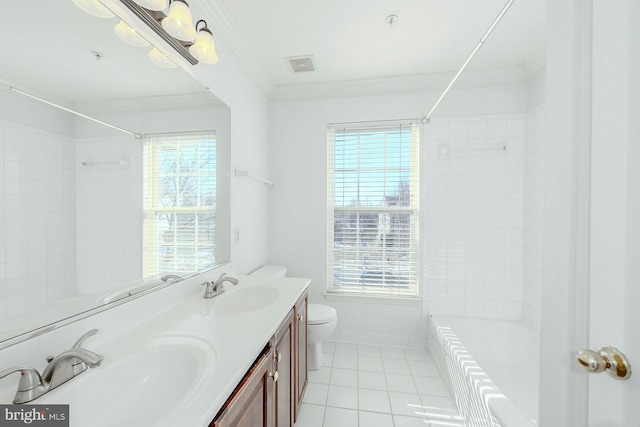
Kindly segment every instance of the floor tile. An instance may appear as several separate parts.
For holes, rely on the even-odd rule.
[[[383,359],[379,357],[359,356],[358,359],[358,369],[362,371],[384,372]]]
[[[356,344],[344,343],[336,343],[334,352],[336,353],[334,354],[340,354],[357,355],[358,353],[358,345]]]
[[[381,347],[382,356],[385,358],[400,359],[406,359],[404,351],[402,348],[385,347]]]
[[[417,388],[418,393],[422,395],[429,395],[438,396],[449,397],[449,393],[447,388],[444,382],[440,378],[424,376],[425,377],[418,376],[414,376],[413,378]]]
[[[359,388],[370,389],[383,390],[387,390],[386,379],[385,374],[381,372],[373,372],[358,370],[358,384]]]
[[[413,417],[393,415],[394,423],[394,427],[430,427],[430,425],[426,419]],[[297,427],[297,423],[296,426]]]
[[[394,427],[393,417],[389,414],[367,412],[359,411],[359,422],[361,427]]]
[[[369,345],[358,345],[358,356],[381,357],[382,354],[379,346]]]
[[[409,375],[391,374],[387,373],[386,376],[387,387],[389,391],[410,393],[417,394],[418,392],[415,385],[413,376]]]
[[[416,376],[420,376],[439,377],[438,371],[434,363],[420,361],[410,360],[408,362],[410,369],[411,373]]]
[[[451,398],[447,397],[424,395],[420,396],[423,407],[426,411],[430,413],[458,413],[454,402]]]
[[[359,389],[359,409],[366,411],[386,413],[391,413],[391,408],[388,394],[386,391],[365,389]]]
[[[419,396],[416,394],[389,392],[391,407],[393,414],[399,415],[418,416],[423,413],[422,403]]]
[[[327,384],[330,382],[331,368],[324,365],[320,370],[312,371],[308,371],[308,378],[309,382],[314,383],[318,383]]]
[[[322,427],[324,416],[325,406],[314,405],[308,404],[303,403],[300,408],[297,422],[295,423],[295,427]]]
[[[431,357],[426,350],[364,344],[337,343],[327,342],[324,347],[324,365],[319,371],[309,371],[309,381],[296,427],[464,427],[463,423]]]
[[[333,360],[332,367],[336,368],[353,369],[357,369],[358,364],[357,362],[358,360],[356,355],[334,354]]]
[[[404,349],[405,356],[407,360],[415,360],[419,361],[432,362],[433,360],[430,354],[424,349]]]
[[[383,359],[383,364],[385,373],[410,375],[412,372],[409,365],[408,361],[401,359]]]
[[[327,407],[325,413],[323,427],[358,427],[358,411],[340,408]]]
[[[325,384],[308,383],[306,389],[303,399],[304,403],[319,405],[325,405],[326,403],[328,390],[329,386]]]
[[[351,387],[333,386],[329,386],[327,401],[327,407],[337,407],[349,409],[358,409],[358,389]]]
[[[333,353],[335,349],[335,347],[337,343],[329,341],[325,341],[324,343],[323,341],[323,352],[328,353]]]
[[[332,385],[336,385],[350,387],[358,387],[358,372],[357,370],[337,368],[334,368],[331,370],[331,374],[329,383]]]

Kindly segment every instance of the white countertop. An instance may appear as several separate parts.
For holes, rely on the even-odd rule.
[[[204,291],[174,301],[161,304],[159,297],[149,298],[147,304],[155,304],[159,311],[118,331],[109,331],[107,340],[95,342],[87,341],[85,347],[104,355],[102,366],[87,371],[32,402],[32,404],[70,404],[70,426],[75,427],[113,426],[121,405],[127,405],[128,418],[117,420],[131,426],[208,426],[237,385],[259,355],[295,303],[309,285],[309,279],[295,278],[264,278],[249,276],[235,276],[241,280],[237,287],[225,282],[226,293],[211,299],[203,299]],[[144,400],[144,396],[138,396],[126,381],[116,375],[106,387],[95,390],[95,382],[100,370],[104,372],[120,372],[112,368],[136,354],[149,354],[157,360],[150,361],[146,369],[157,365],[162,369],[162,361],[150,351],[162,345],[185,342],[198,349],[194,364],[198,366],[197,379],[188,390],[188,398],[172,400],[172,404],[160,403],[158,408],[149,407],[148,402],[136,409],[137,399]],[[223,297],[244,289],[266,286],[278,289],[278,297],[266,307],[239,314],[222,314],[219,309]],[[83,391],[92,390],[91,401],[100,402],[111,415],[89,417],[97,414],[85,411],[82,403]],[[7,390],[5,378],[0,389],[0,403],[11,403],[15,389]],[[174,368],[166,373],[167,383],[162,385],[171,391],[173,375],[177,375]],[[148,410],[161,412],[160,421],[147,419]],[[185,372],[193,372],[194,366],[184,366]],[[12,375],[13,381],[17,385],[17,375]],[[143,296],[138,304],[146,304]],[[114,322],[106,322],[105,330]]]

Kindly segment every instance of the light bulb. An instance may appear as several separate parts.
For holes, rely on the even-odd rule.
[[[162,27],[166,30],[168,34],[179,40],[186,41],[193,41],[196,37],[196,31],[193,25],[192,15],[188,5],[185,0],[173,0],[170,5],[169,14],[162,21]]]
[[[119,21],[121,22],[114,27],[114,31],[118,37],[127,43],[134,46],[141,47],[145,47],[149,45],[149,42],[146,40],[131,27],[123,21]]]
[[[164,68],[176,68],[177,66],[171,59],[154,47],[149,53],[149,57],[155,64]]]
[[[198,60],[204,63],[211,64],[217,63],[219,59],[215,49],[215,42],[211,32],[207,27],[205,22],[203,29],[202,27],[197,33],[197,37],[194,44],[189,47],[189,52]],[[197,23],[204,22],[205,21],[200,21]]]
[[[72,0],[74,4],[87,13],[97,17],[104,18],[111,18],[115,16],[112,12],[99,1],[97,0]]]

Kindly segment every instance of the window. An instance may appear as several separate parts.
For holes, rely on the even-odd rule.
[[[360,294],[376,294],[394,296],[418,296],[419,142],[419,129],[416,121],[334,124],[328,126],[328,292]]]
[[[157,135],[148,138],[144,145],[143,178],[143,208],[144,212],[143,229],[143,264],[144,276],[153,275],[190,273],[212,264],[215,260],[216,208],[216,143],[215,132],[203,134]]]

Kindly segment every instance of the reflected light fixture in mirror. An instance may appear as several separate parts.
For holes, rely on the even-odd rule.
[[[196,30],[193,25],[192,15],[187,2],[183,0],[174,0],[170,3],[168,16],[162,20],[162,26],[168,34],[177,39],[182,41],[191,42],[196,39]]]
[[[149,53],[149,59],[157,65],[164,68],[176,68],[177,66],[172,60],[163,53],[154,47]]]
[[[72,0],[74,4],[87,13],[94,16],[101,18],[111,18],[115,16],[112,12],[99,1],[97,0]]]
[[[163,10],[167,7],[168,3],[168,0],[134,0],[137,4],[146,9],[154,11],[159,11]]]
[[[120,39],[129,44],[138,47],[144,47],[149,46],[149,42],[146,40],[131,27],[122,20],[114,28],[114,32]]]
[[[219,58],[215,49],[215,42],[213,38],[212,32],[208,29],[206,21],[200,20],[196,23],[197,37],[193,45],[189,47],[189,52],[197,59],[202,62],[209,64],[214,64],[218,62]],[[203,26],[198,30],[198,25],[203,22]]]

